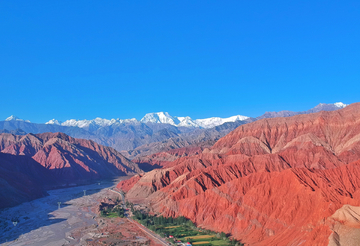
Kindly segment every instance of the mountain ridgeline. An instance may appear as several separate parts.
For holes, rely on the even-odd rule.
[[[0,122],[0,209],[46,195],[46,189],[84,184],[100,179],[128,175],[135,175],[131,179],[119,183],[117,187],[127,192],[127,199],[150,204],[152,212],[166,216],[185,216],[201,227],[215,231],[222,231],[250,245],[346,245],[347,240],[359,227],[360,183],[360,102],[349,106],[338,103],[333,105],[321,104],[309,111],[296,113],[287,111],[266,114],[256,119],[247,117],[211,118],[207,121],[190,119],[185,117],[172,117],[164,113],[147,115],[143,121],[129,120],[116,120],[70,121],[75,126],[67,126],[55,120],[48,124],[36,124],[13,117]],[[198,127],[205,122],[208,127]]]
[[[252,122],[262,118],[268,118],[318,112],[322,110],[330,111],[340,109],[347,105],[340,103],[333,104],[320,104],[314,108],[304,112],[293,112],[289,111],[273,112],[268,112],[257,118],[251,118],[239,115],[226,118],[213,117],[206,119],[201,119],[193,120],[189,117],[173,117],[166,113],[151,113],[144,116],[142,120],[130,119],[123,120],[115,119],[109,120],[98,118],[91,120],[68,120],[64,122],[60,122],[54,119],[44,124],[38,124],[25,121],[13,116],[4,121],[0,121],[0,129],[11,131],[21,131],[35,134],[47,132],[62,132],[72,137],[92,140],[102,145],[109,146],[119,151],[125,156],[131,159],[149,155],[162,151],[192,146],[205,147],[211,146],[218,140],[240,125]]]
[[[356,238],[360,217],[358,213],[360,204],[360,103],[356,103],[336,111],[297,115],[296,116],[264,119],[240,126],[219,140],[211,147],[192,151],[184,149],[180,158],[175,158],[174,153],[166,152],[153,157],[163,164],[161,168],[119,183],[117,187],[127,192],[127,199],[150,204],[154,213],[170,216],[185,216],[201,227],[216,231],[222,231],[250,245],[350,245],[349,242],[360,243]],[[170,160],[165,163],[166,157]]]
[[[11,206],[36,198],[43,196],[46,189],[76,185],[85,184],[99,179],[138,174],[143,172],[135,163],[130,161],[113,148],[100,145],[93,141],[73,138],[63,133],[47,133],[37,134],[15,135],[8,133],[1,133],[0,138],[0,208]]]

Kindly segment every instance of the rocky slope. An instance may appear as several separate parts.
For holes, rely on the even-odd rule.
[[[141,172],[137,165],[127,159],[118,152],[112,148],[100,145],[93,141],[73,138],[63,133],[45,133],[41,134],[28,134],[23,136],[19,136],[10,134],[0,134],[0,152],[15,155],[24,155],[30,157],[55,174],[61,180],[71,182],[77,180],[84,180],[108,177],[115,175],[124,175],[135,174]]]
[[[1,201],[0,208],[9,206],[41,196],[45,193],[44,189],[52,188],[64,185],[74,185],[91,182],[93,180],[104,178],[108,178],[116,176],[131,175],[144,172],[136,164],[130,161],[112,148],[100,145],[93,141],[73,138],[63,133],[50,133],[36,134],[16,135],[4,133],[0,135],[0,168],[1,172],[0,177],[0,193]]]
[[[4,132],[14,131],[20,129],[24,132],[36,134],[47,132],[62,132],[72,137],[92,140],[102,145],[113,147],[127,157],[130,158],[147,155],[176,148],[186,147],[191,145],[200,146],[211,146],[216,141],[234,129],[238,126],[252,121],[254,119],[247,119],[249,120],[231,122],[209,129],[205,129],[186,127],[179,127],[168,124],[147,122],[146,123],[134,121],[130,122],[125,122],[102,126],[90,124],[88,124],[81,128],[77,126],[62,126],[54,124],[37,124],[18,120],[0,121],[0,129],[5,129]]]
[[[202,148],[206,147],[210,147],[218,140],[239,126],[253,121],[252,118],[244,121],[228,122],[210,129],[194,129],[193,131],[180,133],[177,136],[171,137],[162,141],[158,141],[147,144],[140,145],[140,146],[128,151],[120,151],[124,156],[130,159],[133,159],[137,157],[143,157],[151,155],[156,153],[169,151],[174,149],[185,148],[191,148],[198,147]]]
[[[21,129],[17,129],[11,130],[10,131],[5,129],[1,130],[0,129],[0,134],[3,133],[9,133],[15,135],[26,135],[26,132]]]
[[[193,156],[198,154],[202,152],[204,148],[202,147],[186,147],[182,148],[174,149],[167,151],[161,152],[142,157],[137,157],[131,160],[136,163],[137,163],[142,170],[146,171],[150,171],[156,168],[160,168],[167,167],[171,166],[174,162],[176,160],[179,158],[189,156]]]
[[[30,157],[24,156],[17,156],[9,154],[0,153],[0,209],[6,207],[17,205],[25,201],[29,201],[46,195],[45,187],[51,187],[51,185],[57,185],[56,180],[48,170]]]
[[[329,217],[346,204],[359,207],[360,182],[360,102],[337,111],[325,112],[282,118],[265,119],[241,126],[216,142],[213,147],[204,149],[200,154],[178,158],[167,167],[153,171],[118,184],[119,188],[126,187],[128,199],[143,199],[151,204],[155,212],[175,216],[184,215],[202,227],[228,233],[250,245],[326,245],[338,235],[333,233],[336,219]]]

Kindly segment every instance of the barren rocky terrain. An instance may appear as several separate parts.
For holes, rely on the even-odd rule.
[[[125,218],[112,218],[112,219],[100,217],[98,213],[98,208],[100,201],[107,197],[114,199],[119,195],[109,190],[116,182],[108,181],[104,182],[83,186],[49,191],[49,196],[24,203],[18,206],[5,209],[0,212],[1,233],[0,240],[1,245],[12,246],[28,245],[39,246],[44,245],[48,246],[81,245],[157,245],[152,238],[141,230],[134,224]],[[18,221],[15,227],[13,221]],[[58,202],[61,202],[59,210]],[[84,196],[84,189],[87,194]]]
[[[165,167],[133,178],[120,183],[118,187],[127,191],[127,199],[144,199],[145,203],[150,203],[155,212],[168,216],[185,216],[201,227],[212,230],[225,232],[250,245],[327,245],[332,242],[338,245],[350,245],[343,242],[353,241],[358,244],[355,237],[345,238],[355,232],[347,227],[358,228],[359,223],[348,223],[359,207],[360,182],[360,104],[356,103],[337,111],[268,119],[264,119],[241,126],[216,142],[213,147],[204,149],[201,153],[178,158],[172,161],[173,155],[165,155],[173,162],[167,163],[158,156]],[[356,208],[339,210],[346,205],[350,205]]]

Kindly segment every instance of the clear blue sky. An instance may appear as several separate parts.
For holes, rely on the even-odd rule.
[[[99,1],[83,0],[39,1],[24,1],[2,0],[0,4],[0,56],[1,120],[13,114],[21,118],[40,123],[55,118],[59,120],[74,119],[113,118],[140,118],[147,112],[166,111],[175,116],[189,116],[193,118],[204,118],[214,116],[226,117],[238,114],[257,117],[267,111],[291,110],[296,111],[306,110],[320,103],[331,103],[339,101],[346,103],[358,102],[360,93],[360,1],[248,1],[242,0],[230,1],[168,1]]]

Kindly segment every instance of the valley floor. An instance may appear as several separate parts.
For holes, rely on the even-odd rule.
[[[0,211],[0,244],[4,246],[41,245],[53,246],[72,245],[97,245],[97,242],[106,241],[115,245],[139,245],[144,244],[157,245],[152,240],[137,227],[130,222],[125,218],[106,219],[98,216],[97,211],[101,199],[108,197],[114,197],[118,196],[108,189],[113,187],[119,180],[115,182],[103,182],[90,185],[55,190],[49,191],[49,196]],[[12,221],[18,221],[15,226]],[[59,210],[58,206],[58,202],[61,202]],[[86,190],[86,194],[84,197],[84,190]]]

